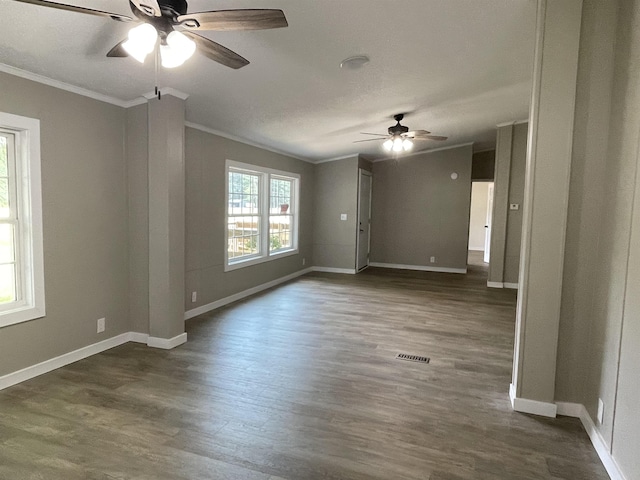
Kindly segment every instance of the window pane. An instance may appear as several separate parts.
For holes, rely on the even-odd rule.
[[[291,209],[291,195],[293,180],[280,179],[272,177],[270,187],[270,214],[276,214],[280,213],[285,214],[290,213]]]
[[[14,254],[14,236],[13,231],[14,227],[10,224],[0,224],[0,263],[6,263],[13,262],[15,257]]]
[[[0,265],[0,304],[10,303],[16,301],[15,285],[16,285],[15,265],[11,264],[6,265]]]
[[[4,177],[8,176],[8,169],[7,165],[8,159],[8,149],[7,140],[5,136],[0,136],[0,177]]]
[[[260,227],[259,206],[260,182],[261,174],[229,171],[229,191],[228,248],[228,260],[236,260],[245,257],[258,255],[260,251]]]
[[[291,227],[293,219],[293,215],[273,215],[269,217],[270,229],[270,251],[275,251],[281,249],[288,249],[293,247],[291,232]]]
[[[9,178],[0,178],[0,218],[6,218],[10,217],[9,190],[8,188],[9,184]]]
[[[260,251],[260,242],[259,238],[260,222],[258,216],[235,216],[228,219],[228,257],[230,260],[258,254]]]

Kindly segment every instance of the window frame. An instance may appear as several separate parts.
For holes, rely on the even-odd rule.
[[[225,166],[225,195],[224,236],[224,271],[227,272],[297,254],[299,253],[299,207],[300,175],[296,173],[283,171],[235,161],[227,159]],[[259,203],[258,214],[260,225],[260,249],[258,254],[243,257],[235,261],[229,258],[228,246],[229,224],[229,176],[231,172],[247,173],[259,176]],[[291,248],[281,249],[270,251],[270,216],[271,180],[272,176],[281,179],[288,179],[293,181],[292,200],[289,208],[292,213],[292,223],[291,230],[292,244]]]
[[[32,118],[0,112],[0,130],[13,136],[14,172],[14,187],[10,197],[15,201],[14,228],[16,272],[16,301],[0,306],[0,328],[24,322],[45,316],[44,272],[43,249],[41,172],[40,137],[40,121]]]

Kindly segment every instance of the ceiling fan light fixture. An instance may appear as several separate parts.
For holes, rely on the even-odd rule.
[[[151,25],[147,23],[142,23],[144,24],[132,28],[129,32],[127,41],[122,44],[122,46],[127,53],[141,63],[144,63],[146,56],[154,50],[158,38],[158,34],[155,28]]]
[[[404,151],[408,151],[412,150],[413,146],[413,142],[410,139],[406,138],[403,141],[403,147]]]
[[[166,45],[160,45],[160,50],[162,66],[165,68],[174,68],[181,65],[193,55],[196,49],[196,43],[183,34],[173,30],[166,38]]]
[[[392,148],[394,152],[401,152],[403,149],[403,142],[402,138],[398,137],[397,137],[393,140],[393,144]]]
[[[387,139],[383,144],[383,148],[388,152],[389,152],[392,150],[393,146],[393,140],[391,139]]]

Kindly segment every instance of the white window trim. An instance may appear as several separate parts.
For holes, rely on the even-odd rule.
[[[22,266],[21,272],[17,273],[22,277],[22,298],[14,304],[15,308],[0,312],[0,328],[42,317],[46,315],[45,306],[43,243],[41,175],[40,120],[12,114],[0,112],[0,127],[14,133],[16,145],[16,174],[17,193],[19,197],[18,213],[21,217],[20,249]]]
[[[225,167],[225,210],[224,223],[224,273],[246,267],[263,263],[298,254],[299,250],[299,210],[300,174],[278,170],[239,162],[227,159]],[[261,240],[261,251],[266,252],[259,256],[241,259],[230,264],[228,256],[228,229],[229,207],[229,172],[231,168],[256,173],[263,174],[261,187],[263,192],[263,196],[260,207],[262,222],[262,227],[265,233]],[[293,247],[289,249],[283,249],[273,252],[269,252],[269,217],[270,183],[271,175],[281,177],[296,179],[292,205],[294,213],[293,218]]]

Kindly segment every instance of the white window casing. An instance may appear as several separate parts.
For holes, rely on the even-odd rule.
[[[6,261],[3,265],[15,265],[15,298],[0,304],[0,327],[16,324],[45,316],[44,270],[43,255],[41,172],[40,137],[40,122],[36,119],[0,112],[0,134],[4,137],[8,155],[8,181],[9,215],[3,215],[0,219],[0,225],[13,225],[13,261]]]
[[[299,205],[300,175],[234,161],[227,159],[225,171],[225,254],[224,270],[229,271],[281,258],[299,253],[298,247],[299,227]],[[249,192],[230,192],[230,179],[232,174],[242,175],[234,179],[241,180],[246,185],[250,185]],[[282,192],[272,194],[272,184],[280,186]],[[286,204],[275,206],[271,204],[286,197]],[[257,197],[252,191],[257,178]],[[277,230],[270,227],[277,224]],[[230,254],[230,247],[235,253]]]

